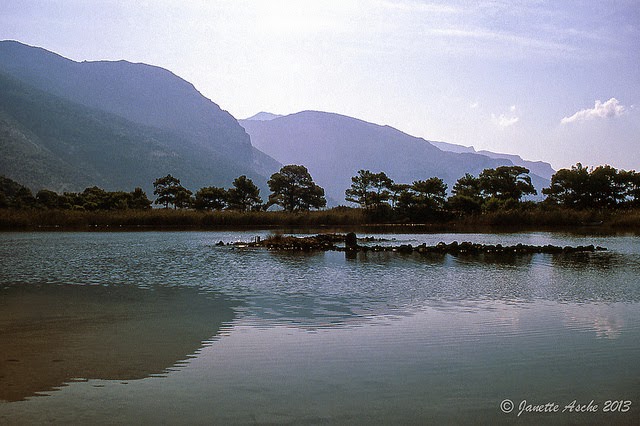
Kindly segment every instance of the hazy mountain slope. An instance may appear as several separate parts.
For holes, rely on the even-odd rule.
[[[532,174],[535,174],[543,178],[550,180],[555,171],[550,164],[542,161],[528,161],[517,155],[497,153],[484,150],[476,151],[473,146],[467,147],[460,145],[441,142],[430,141],[430,143],[444,151],[462,153],[460,152],[475,153],[485,155],[491,158],[498,159],[508,159],[515,165],[523,166],[529,169]]]
[[[228,154],[243,155],[249,164],[251,156],[250,139],[232,116],[204,97],[190,83],[159,67],[122,61],[75,62],[43,49],[24,45],[17,42],[0,42],[0,70],[30,85],[80,104],[113,113],[134,122],[180,133],[199,143],[214,146]]]
[[[280,169],[283,165],[270,156],[256,148],[252,146],[252,155],[253,161],[252,168],[254,173],[246,174],[250,177],[256,175],[255,179],[263,179],[254,183],[266,192],[268,189],[266,182],[271,175]],[[229,184],[225,186],[230,186],[230,182]]]
[[[492,158],[502,158],[509,159],[513,164],[523,166],[529,169],[532,174],[535,174],[544,178],[550,180],[555,171],[550,164],[542,161],[531,161],[522,159],[519,155],[496,153],[484,150],[481,150],[476,152],[479,154],[488,156]]]
[[[102,124],[109,128],[123,126],[130,130],[138,126],[136,131],[124,131],[132,143],[149,143],[149,147],[138,146],[127,153],[141,155],[156,152],[164,152],[146,160],[156,176],[167,174],[169,162],[177,176],[182,178],[188,174],[194,175],[193,167],[186,159],[192,159],[199,164],[209,163],[198,182],[207,181],[207,185],[230,185],[233,178],[245,174],[264,187],[267,177],[281,166],[269,156],[259,152],[251,145],[249,136],[232,116],[204,97],[189,83],[162,68],[122,61],[114,62],[75,62],[43,49],[27,46],[17,42],[3,41],[0,45],[0,70],[28,86],[56,96],[60,101],[65,100],[77,108],[108,113],[101,116]],[[141,161],[139,157],[128,159],[121,153],[106,152],[107,149],[124,149],[126,144],[115,145],[106,135],[114,136],[113,132],[106,132],[104,137],[91,140],[95,150],[103,153],[104,160],[118,157],[120,161]],[[90,182],[131,182],[134,180],[109,175],[109,167],[97,175],[97,169],[88,170],[89,164],[75,165],[67,158],[57,158],[86,172]],[[74,180],[66,175],[73,188],[83,184],[84,180]],[[22,133],[28,133],[30,125],[22,121]],[[30,185],[47,183],[32,179]],[[157,150],[153,143],[160,143],[163,149]],[[112,121],[117,118],[128,123]],[[65,130],[72,130],[70,126],[65,126]],[[135,185],[145,185],[144,181]],[[64,167],[58,163],[57,168]]]
[[[130,190],[139,185],[149,191],[155,178],[171,173],[181,178],[186,186],[195,189],[207,185],[228,185],[238,175],[239,169],[205,148],[199,147],[173,133],[133,123],[117,116],[68,101],[33,88],[0,73],[0,147],[3,153],[0,162],[0,173],[34,189],[47,188],[59,191],[66,190],[80,190],[88,186],[97,185],[109,190]]]
[[[39,137],[9,115],[4,109],[0,106],[0,148],[2,152],[0,159],[0,168],[1,172],[33,190],[37,190],[46,187],[61,192],[91,185],[92,181],[91,177],[52,152],[43,144]]]
[[[461,145],[437,141],[429,141],[431,144],[444,151],[450,152],[461,153],[476,153],[476,152],[473,146],[469,146],[469,147]]]
[[[246,120],[250,120],[267,121],[272,120],[276,118],[282,117],[282,115],[275,114],[267,112],[260,112],[250,117],[245,119]]]
[[[473,153],[454,153],[442,151],[423,139],[411,136],[388,126],[382,126],[336,114],[312,111],[306,111],[266,121],[239,120],[251,136],[254,146],[273,157],[283,164],[302,164],[306,166],[318,184],[324,187],[327,195],[340,203],[344,203],[344,191],[351,185],[351,178],[360,169],[368,169],[375,172],[384,170],[394,181],[406,183],[435,176],[442,178],[451,188],[457,179],[468,172],[476,175],[486,168],[513,164],[508,160],[491,158]],[[546,180],[535,177],[534,181],[539,185]]]

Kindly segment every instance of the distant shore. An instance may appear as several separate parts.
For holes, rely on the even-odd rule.
[[[468,232],[563,231],[616,233],[621,232],[640,232],[640,209],[620,210],[580,210],[558,209],[512,210],[465,216],[444,220],[421,223],[412,223],[405,221],[371,220],[363,209],[335,208],[317,211],[292,213],[280,211],[268,212],[201,211],[181,209],[163,209],[108,211],[24,210],[0,209],[0,230],[7,231],[113,231],[160,230],[228,230],[289,229],[293,231],[311,229],[331,229],[361,232],[397,232],[401,233]]]

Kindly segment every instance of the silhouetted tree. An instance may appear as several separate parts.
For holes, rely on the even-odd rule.
[[[509,200],[520,201],[524,195],[535,195],[537,192],[531,182],[528,169],[521,166],[501,166],[495,169],[486,169],[479,175],[479,184],[484,196],[504,201]]]
[[[108,195],[106,191],[96,186],[94,186],[85,189],[80,196],[82,199],[82,205],[85,210],[107,210],[111,208],[110,202]]]
[[[120,191],[113,192],[106,192],[105,196],[105,200],[102,204],[101,209],[112,210],[124,210],[129,209],[130,204],[132,199],[132,194],[128,192]]]
[[[244,175],[235,179],[233,183],[233,187],[228,190],[227,193],[228,208],[234,210],[247,211],[261,204],[262,200],[259,194],[260,190],[253,182],[253,181]]]
[[[370,206],[369,195],[371,187],[371,182],[373,173],[368,170],[359,170],[358,175],[351,178],[352,182],[351,187],[345,191],[345,200],[359,204],[361,207],[366,208]]]
[[[20,209],[25,208],[33,208],[36,204],[36,200],[31,191],[31,190],[23,186],[17,192],[12,202],[12,207]]]
[[[61,197],[55,192],[50,190],[44,189],[39,190],[36,195],[36,200],[38,204],[42,207],[49,209],[55,209],[60,207],[59,198]]]
[[[546,195],[549,202],[561,204],[567,207],[576,208],[580,209],[589,207],[590,203],[589,176],[589,170],[578,163],[570,169],[562,169],[557,171],[552,177],[550,187],[542,189],[542,193]]]
[[[432,218],[443,209],[445,201],[447,186],[439,177],[433,177],[426,180],[422,180],[414,181],[410,187],[400,194],[398,201],[398,210],[407,215],[414,220]]]
[[[287,211],[304,210],[308,211],[311,208],[320,208],[326,206],[326,200],[324,196],[324,189],[317,185],[313,180],[306,167],[299,165],[286,165],[281,168],[279,172],[274,173],[267,182],[272,193],[269,197],[269,203],[280,205]]]
[[[0,194],[2,195],[0,198],[0,206],[18,209],[35,207],[36,203],[36,200],[30,189],[10,179],[0,175]]]
[[[192,206],[193,202],[192,195],[192,191],[189,190],[183,187],[182,187],[176,192],[175,199],[175,208],[188,208]]]
[[[578,163],[570,169],[560,169],[552,177],[550,187],[543,189],[543,193],[547,195],[547,202],[553,203],[576,209],[597,208],[612,208],[617,206],[634,205],[640,200],[640,178],[635,171],[618,170],[608,165],[599,166],[590,170]]]
[[[402,194],[412,186],[408,184],[397,183],[393,183],[390,187],[390,195],[391,207],[395,209],[397,206],[399,198]]]
[[[224,188],[216,187],[204,187],[196,192],[194,204],[195,208],[199,210],[218,210],[222,209],[226,206],[227,192]]]
[[[153,184],[154,186],[154,195],[158,195],[155,201],[155,204],[163,204],[166,209],[170,205],[174,205],[174,208],[177,208],[179,203],[182,207],[183,206],[187,197],[191,195],[191,192],[187,190],[180,184],[180,180],[170,174],[164,177],[156,179]],[[188,196],[184,195],[188,192]]]
[[[463,177],[459,178],[452,188],[452,196],[463,196],[479,200],[480,202],[482,199],[482,190],[480,186],[480,180],[467,172]]]
[[[625,195],[624,204],[631,207],[636,207],[640,206],[640,173],[633,171],[620,171],[621,178],[624,183],[625,189]]]
[[[84,199],[79,193],[65,192],[60,196],[59,201],[60,205],[63,209],[84,210]]]
[[[359,204],[364,208],[370,209],[371,208],[375,209],[380,207],[388,201],[391,197],[391,191],[393,184],[393,180],[388,177],[384,172],[374,173],[368,170],[359,170],[357,176],[352,177],[352,184],[350,188],[345,191],[346,201],[354,202]]]
[[[589,191],[591,198],[591,204],[595,207],[605,208],[610,207],[614,207],[623,202],[625,198],[625,185],[622,179],[623,175],[618,172],[618,170],[608,165],[597,167],[591,171],[588,182]]]
[[[141,188],[137,187],[131,193],[131,198],[129,202],[129,208],[139,210],[150,209],[152,202],[148,198],[145,192]]]
[[[457,180],[452,189],[452,194],[447,201],[447,210],[460,214],[477,213],[481,211],[483,202],[482,190],[480,186],[480,180],[467,172],[465,175]]]

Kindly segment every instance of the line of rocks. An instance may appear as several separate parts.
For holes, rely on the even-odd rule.
[[[382,246],[378,245],[372,246],[340,247],[334,248],[338,251],[387,252],[411,253],[415,252],[420,253],[459,254],[479,254],[484,253],[507,254],[530,254],[541,253],[550,254],[605,251],[606,248],[592,245],[584,246],[561,246],[547,245],[541,246],[521,244],[506,246],[499,244],[482,244],[467,242],[459,243],[455,241],[449,244],[440,242],[434,246],[427,246],[426,243],[416,246],[410,244],[397,246]]]
[[[416,246],[405,244],[397,246],[377,245],[358,245],[358,239],[354,232],[345,235],[339,234],[320,234],[315,236],[305,237],[284,236],[278,235],[264,239],[256,238],[252,242],[235,244],[244,247],[257,247],[280,251],[331,251],[354,252],[377,252],[422,253],[459,254],[479,254],[483,253],[510,254],[527,254],[542,253],[551,254],[585,252],[603,251],[607,248],[592,245],[582,246],[555,246],[550,244],[541,246],[521,244],[505,246],[498,244],[483,244],[467,242],[458,243],[457,241],[447,244],[442,242],[430,247],[426,243]],[[221,241],[218,245],[224,245]],[[344,243],[344,246],[336,243]]]

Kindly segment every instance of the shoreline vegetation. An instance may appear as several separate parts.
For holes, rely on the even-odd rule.
[[[535,231],[540,230],[599,232],[608,233],[640,231],[640,209],[618,210],[575,210],[562,208],[552,209],[537,207],[526,209],[515,209],[420,222],[373,220],[362,208],[335,207],[327,210],[299,212],[271,211],[248,212],[226,211],[205,211],[178,209],[116,210],[102,210],[90,211],[22,209],[0,209],[0,229],[6,231],[65,231],[170,230],[238,230],[283,229],[298,230],[329,229],[368,232],[491,232]]]
[[[374,173],[360,169],[345,193],[345,200],[359,207],[342,206],[327,208],[323,188],[317,185],[305,167],[298,165],[286,165],[271,176],[267,183],[271,192],[266,202],[262,201],[259,187],[244,175],[235,179],[230,188],[204,187],[194,193],[183,186],[178,178],[168,175],[153,181],[155,200],[152,202],[140,187],[131,192],[105,190],[94,186],[79,193],[67,192],[60,194],[43,188],[34,196],[31,190],[8,178],[0,176],[0,230],[191,230],[272,229],[305,231],[317,229],[368,232],[503,232],[544,230],[611,233],[640,231],[640,173],[615,169],[609,166],[586,168],[579,163],[570,169],[562,169],[554,174],[549,187],[542,189],[545,199],[537,202],[526,198],[537,195],[526,168],[518,166],[501,166],[494,169],[486,169],[476,177],[469,174],[459,178],[448,195],[446,184],[440,178],[434,177],[409,184],[396,183],[383,172]],[[164,208],[152,208],[154,203]]]

